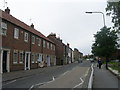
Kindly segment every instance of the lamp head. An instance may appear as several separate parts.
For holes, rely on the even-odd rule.
[[[85,13],[91,14],[94,12],[87,12]]]

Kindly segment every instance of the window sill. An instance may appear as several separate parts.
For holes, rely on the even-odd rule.
[[[13,62],[13,64],[18,64],[18,62]]]
[[[24,42],[28,43],[29,42],[24,40]]]
[[[23,62],[19,62],[19,64],[23,64]]]
[[[19,38],[14,38],[15,40],[19,40]]]

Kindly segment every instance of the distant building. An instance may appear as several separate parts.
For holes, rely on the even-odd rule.
[[[67,45],[63,43],[61,39],[56,37],[56,34],[52,33],[49,35],[48,34],[48,38],[54,42],[56,46],[56,64],[58,65],[62,65],[72,63],[72,61],[73,55],[72,57],[73,53],[72,55],[72,49],[70,48],[68,42]]]
[[[74,61],[78,61],[83,58],[83,53],[79,52],[80,51],[76,48],[74,48]]]
[[[56,51],[56,65],[63,65],[64,63],[64,44],[63,44],[61,39],[58,37],[56,37],[56,34],[50,33],[52,34],[48,35],[48,38],[55,43],[56,47],[55,49]]]
[[[80,57],[82,60],[83,56],[83,53],[80,52]]]
[[[56,50],[54,42],[49,39],[43,35],[43,34],[38,31],[34,29],[34,25],[33,24],[30,26],[27,25],[21,21],[17,19],[11,15],[10,14],[10,9],[8,8],[4,11],[0,10],[0,13],[3,15],[1,16],[0,14],[0,19],[3,20],[0,22],[1,26],[0,39],[1,40],[0,45],[1,43],[0,52],[0,67],[1,65],[0,69],[0,73],[13,71],[20,70],[29,70],[33,68],[39,68],[39,63],[41,63],[41,61],[44,66],[48,66],[55,65],[56,63],[55,48]]]
[[[63,42],[64,52],[64,60],[63,64],[67,64],[68,60],[67,61],[68,55],[68,49],[67,44],[66,46]]]
[[[79,60],[79,50],[76,48],[74,48],[74,60],[77,61]]]

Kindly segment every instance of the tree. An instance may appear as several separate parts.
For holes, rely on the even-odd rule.
[[[95,43],[93,43],[92,48],[92,53],[96,56],[101,57],[105,57],[106,59],[106,69],[108,69],[108,68],[107,64],[108,60],[113,53],[117,50],[118,45],[117,41],[118,39],[117,34],[115,30],[110,31],[110,28],[104,27],[99,31],[98,30],[97,34],[94,35],[95,39]]]
[[[120,1],[118,2],[107,2],[107,9],[106,7],[107,14],[108,16],[112,16],[112,22],[114,23],[114,27],[112,27],[117,29],[117,31],[120,31]]]

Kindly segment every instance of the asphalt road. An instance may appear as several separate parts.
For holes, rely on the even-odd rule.
[[[80,88],[84,86],[85,88],[88,82],[90,71],[89,67],[90,69],[91,63],[89,61],[85,61],[82,63],[74,63],[67,65],[60,66],[59,68],[55,68],[53,69],[47,70],[41,73],[36,73],[36,74],[31,76],[18,79],[14,80],[11,82],[3,83],[3,88],[29,88],[27,89],[31,90],[35,88]]]

